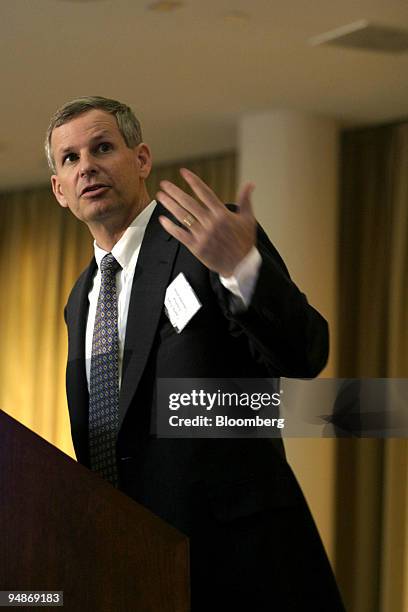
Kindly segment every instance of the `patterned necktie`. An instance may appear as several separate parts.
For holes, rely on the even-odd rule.
[[[110,253],[103,257],[101,264],[101,286],[98,300],[93,334],[90,376],[89,427],[90,464],[92,469],[114,485],[118,486],[118,478],[116,458],[116,443],[119,421],[119,386],[118,363],[118,313],[115,275],[121,266]]]

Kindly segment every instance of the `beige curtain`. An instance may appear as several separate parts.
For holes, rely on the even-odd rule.
[[[0,408],[65,452],[74,456],[70,435],[68,415],[65,396],[65,371],[67,343],[63,311],[69,292],[78,276],[88,263],[92,254],[92,239],[86,227],[74,218],[70,212],[61,208],[55,200],[49,187],[0,194],[0,209],[1,213],[0,271],[3,289],[0,304],[0,335],[2,346],[0,357]],[[150,192],[153,198],[163,177],[183,184],[177,168],[183,165],[198,173],[226,201],[232,201],[235,191],[235,156],[233,152],[202,159],[188,160],[155,168],[149,181]]]
[[[64,382],[67,347],[63,310],[70,288],[78,274],[90,258],[92,242],[86,229],[57,204],[50,188],[0,194],[1,226],[1,247],[0,267],[3,284],[3,294],[0,303],[0,334],[3,349],[0,355],[0,372],[2,383],[0,390],[0,408],[69,454],[73,455],[65,399]]]
[[[408,123],[396,127],[394,137],[394,177],[393,204],[391,218],[391,227],[390,254],[391,263],[389,283],[389,316],[387,354],[387,372],[390,377],[408,377]],[[408,440],[404,440],[390,440],[386,442],[384,462],[383,529],[382,547],[383,553],[381,569],[381,612],[408,611]]]
[[[340,316],[339,320],[340,342],[340,377],[408,377],[408,124],[344,132],[342,143],[340,259]],[[350,612],[402,612],[408,609],[408,532],[407,528],[408,470],[408,448],[406,440],[339,440],[338,445],[337,572]]]

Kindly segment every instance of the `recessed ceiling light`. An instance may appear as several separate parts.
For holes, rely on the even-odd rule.
[[[80,3],[97,2],[101,2],[106,0],[59,0],[65,2]]]
[[[237,10],[235,11],[231,11],[225,14],[224,17],[225,21],[233,23],[244,23],[250,20],[250,14],[246,12]]]
[[[159,0],[147,6],[149,10],[157,12],[170,12],[175,10],[183,6],[184,2],[175,0]]]

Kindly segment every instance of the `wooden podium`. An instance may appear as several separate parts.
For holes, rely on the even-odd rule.
[[[0,410],[0,591],[63,591],[63,611],[68,612],[189,612],[189,575],[188,538],[57,449]]]

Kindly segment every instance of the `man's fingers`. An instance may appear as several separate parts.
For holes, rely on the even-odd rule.
[[[249,213],[253,216],[253,212],[251,200],[251,195],[255,188],[255,184],[250,182],[243,185],[239,191],[237,197],[237,203],[239,207],[241,213]]]
[[[168,210],[173,214],[173,215],[183,226],[192,231],[199,229],[200,225],[200,221],[192,214],[187,210],[181,206],[178,202],[174,201],[169,195],[163,192],[159,191],[157,194],[157,198],[164,206]]]
[[[214,212],[218,212],[220,208],[224,209],[224,204],[220,201],[216,195],[201,178],[186,168],[180,168],[180,174],[189,185],[195,194],[208,208]]]
[[[187,194],[180,188],[169,181],[165,180],[160,182],[161,192],[157,194],[160,201],[163,193],[172,198],[172,200],[184,209],[184,213],[189,212],[202,222],[205,222],[206,209],[205,206],[195,201],[191,196]]]
[[[166,217],[162,215],[159,217],[159,221],[165,230],[172,236],[179,241],[190,250],[194,243],[194,239],[191,233],[181,228],[175,224]]]

